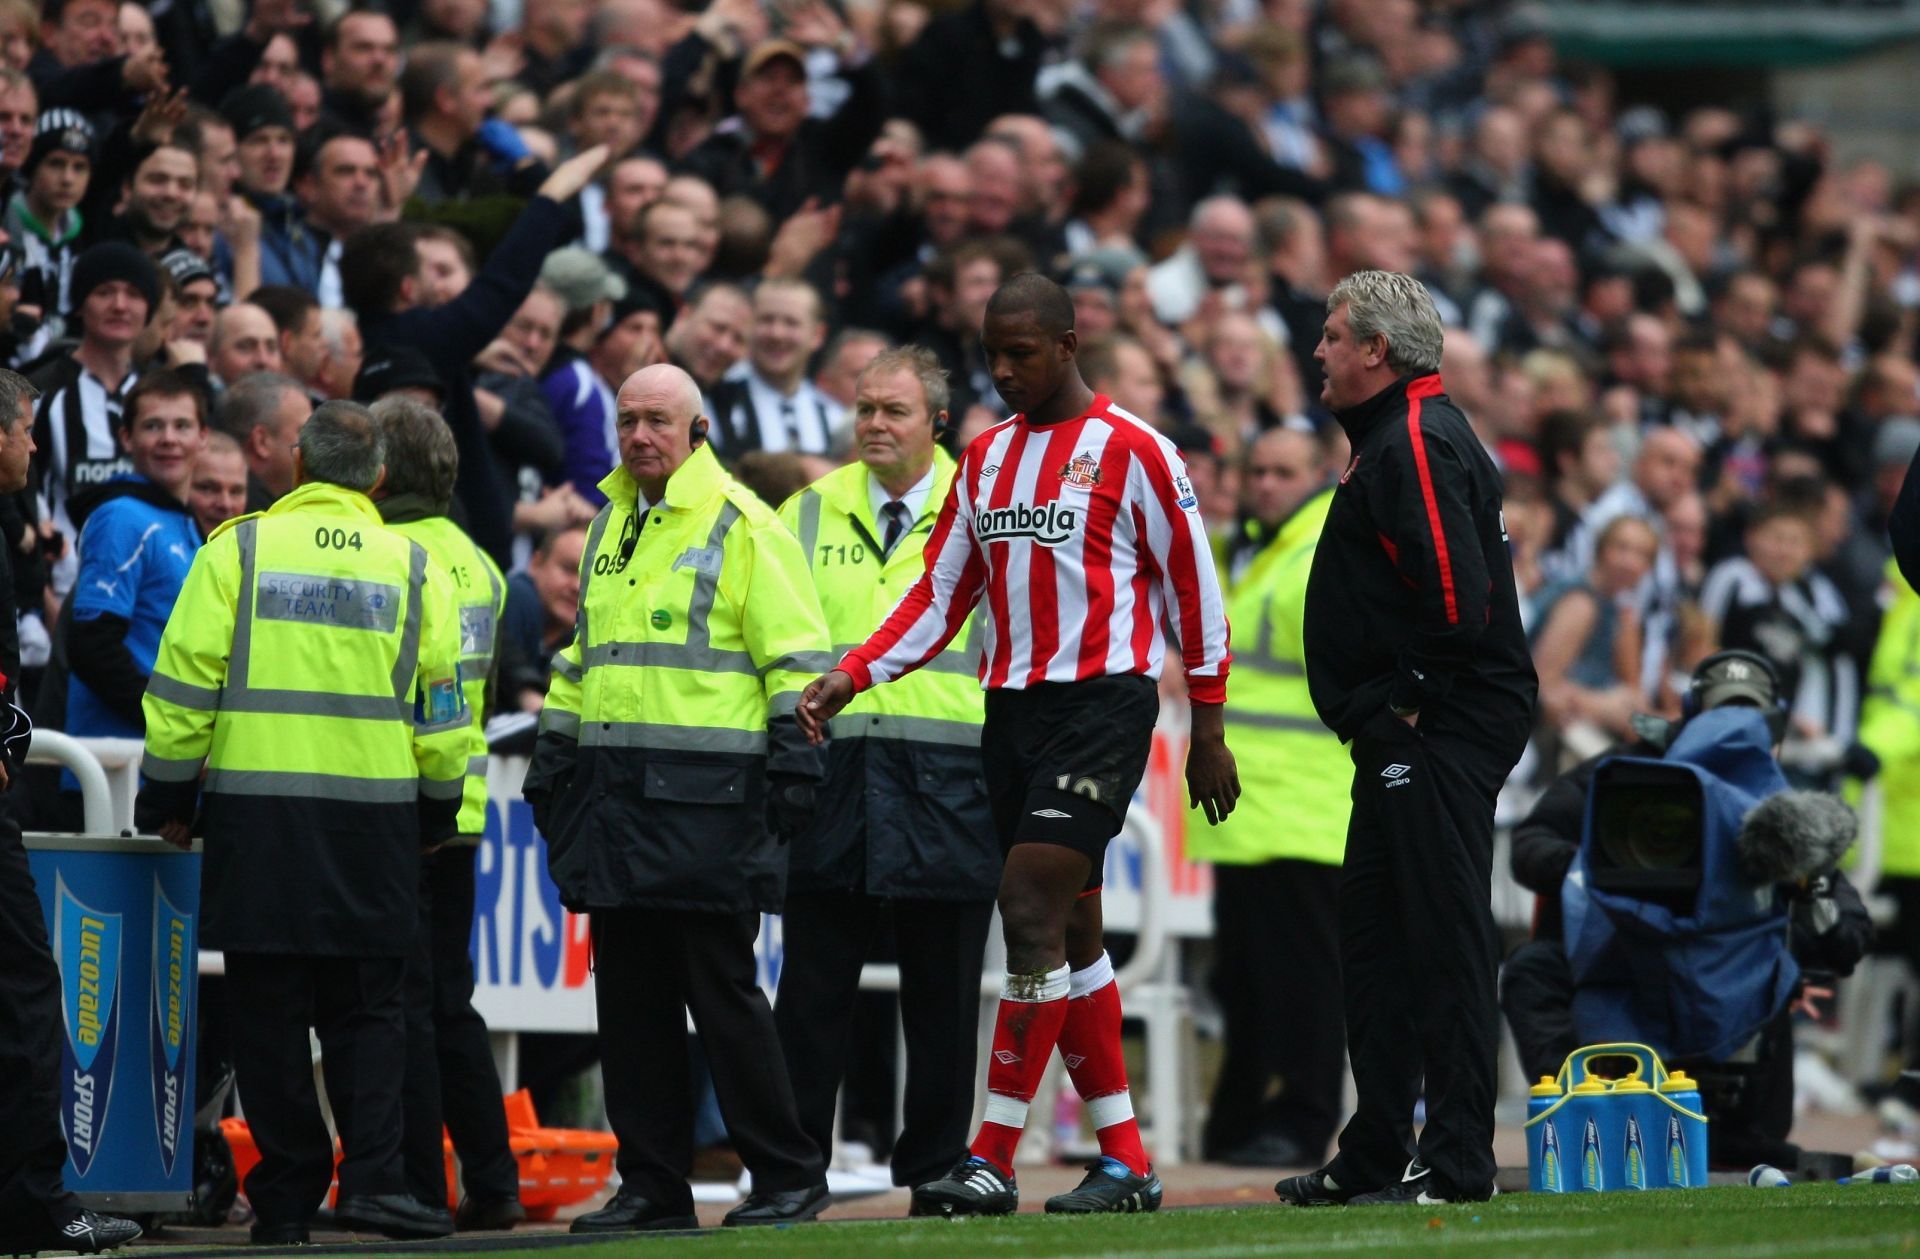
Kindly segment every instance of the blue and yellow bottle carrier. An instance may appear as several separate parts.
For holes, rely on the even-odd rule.
[[[1526,1125],[1531,1190],[1545,1193],[1590,1192],[1701,1187],[1707,1183],[1707,1122],[1696,1083],[1683,1073],[1669,1074],[1653,1050],[1640,1044],[1614,1043],[1588,1046],[1570,1055],[1555,1078],[1544,1077],[1532,1088]],[[1631,1058],[1636,1062],[1630,1074],[1610,1081],[1591,1074],[1590,1063],[1600,1058]]]

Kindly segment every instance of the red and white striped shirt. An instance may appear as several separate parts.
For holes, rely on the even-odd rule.
[[[1228,625],[1207,535],[1185,467],[1173,445],[1146,424],[1099,394],[1086,416],[1040,427],[1018,416],[983,433],[968,448],[926,548],[927,569],[875,633],[840,663],[859,690],[903,676],[939,655],[978,603],[985,606],[982,687],[1020,689],[1044,682],[1068,682],[1108,675],[1138,674],[1158,679],[1168,638],[1180,646],[1194,702],[1223,703],[1229,664]]]

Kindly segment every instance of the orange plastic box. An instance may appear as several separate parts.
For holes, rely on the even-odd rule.
[[[589,1200],[604,1188],[612,1173],[617,1140],[609,1133],[539,1127],[529,1094],[524,1089],[503,1098],[511,1146],[519,1164],[521,1200],[531,1220],[550,1220],[559,1209]],[[260,1158],[245,1120],[230,1118],[221,1120],[221,1130],[231,1149],[235,1173],[241,1185]],[[458,1182],[451,1140],[444,1138],[450,1210],[457,1206]],[[327,1196],[331,1205],[337,1198],[337,1180]],[[341,1153],[336,1145],[336,1169]]]

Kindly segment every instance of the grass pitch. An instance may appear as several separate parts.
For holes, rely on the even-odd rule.
[[[622,1238],[618,1241],[526,1250],[488,1249],[485,1259],[668,1259],[680,1253],[702,1259],[719,1256],[957,1256],[1016,1259],[1147,1254],[1163,1259],[1229,1259],[1234,1256],[1397,1255],[1549,1256],[1559,1259],[1604,1259],[1608,1256],[1758,1259],[1835,1255],[1920,1255],[1920,1186],[1799,1185],[1788,1189],[1711,1188],[1691,1191],[1593,1195],[1510,1195],[1476,1206],[1435,1208],[1303,1209],[1280,1207],[1168,1210],[1154,1215],[1064,1218],[1028,1215],[997,1219],[844,1222],[776,1229],[710,1230],[698,1237]]]

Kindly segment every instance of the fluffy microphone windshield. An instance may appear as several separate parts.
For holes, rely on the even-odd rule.
[[[1794,789],[1770,796],[1746,814],[1736,845],[1741,876],[1756,884],[1795,881],[1833,868],[1855,840],[1858,820],[1850,807],[1832,794]]]

